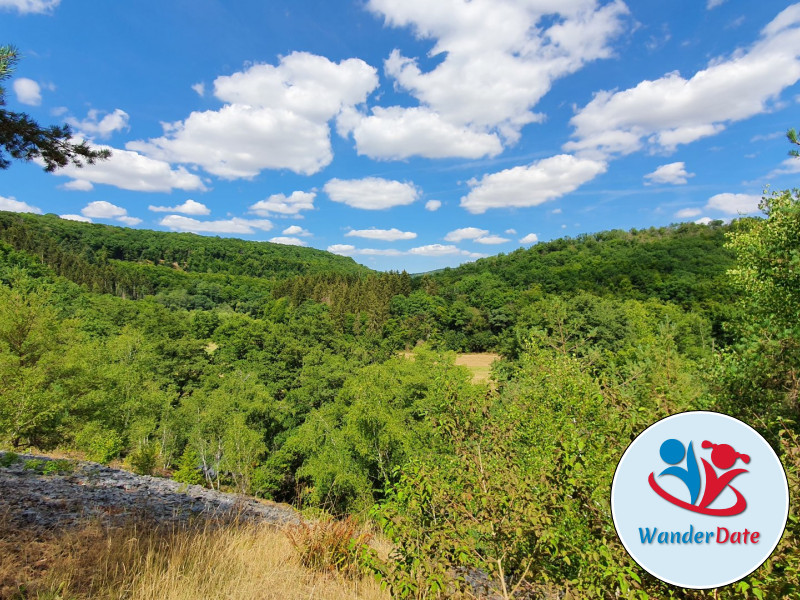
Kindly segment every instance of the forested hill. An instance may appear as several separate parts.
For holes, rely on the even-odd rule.
[[[299,275],[329,274],[360,275],[371,271],[349,258],[310,248],[228,238],[209,237],[186,233],[161,232],[71,221],[51,214],[43,216],[0,211],[0,238],[15,249],[35,256],[59,274],[94,291],[110,293],[125,297],[139,298],[168,290],[194,287],[201,279],[206,282],[231,282],[231,276],[239,277],[236,287],[264,287],[267,282],[246,279],[277,280]]]
[[[733,253],[724,246],[726,233],[741,224],[725,225],[719,220],[708,225],[685,223],[643,230],[615,230],[564,238],[465,264],[457,268],[438,271],[426,275],[441,289],[500,287],[521,290],[536,286],[547,293],[567,293],[585,291],[600,295],[611,295],[639,299],[654,298],[689,305],[718,297],[725,273],[733,264]]]

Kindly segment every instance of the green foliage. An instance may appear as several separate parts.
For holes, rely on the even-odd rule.
[[[18,453],[12,452],[5,452],[0,458],[0,467],[6,468],[16,463],[21,459]]]
[[[187,447],[182,454],[178,465],[178,469],[173,473],[172,478],[176,481],[190,485],[202,485],[204,481],[203,475],[199,467],[200,463],[199,457],[196,451],[190,447]]]
[[[86,424],[75,437],[75,444],[76,448],[85,452],[87,459],[103,464],[107,464],[117,457],[118,457],[123,448],[123,441],[116,431],[107,429],[101,422],[93,421]]]
[[[156,441],[145,439],[140,441],[132,452],[128,455],[127,460],[134,472],[140,475],[152,475],[158,465],[158,460],[160,453],[160,445]]]

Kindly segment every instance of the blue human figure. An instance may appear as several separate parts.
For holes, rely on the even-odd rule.
[[[688,447],[688,452],[685,451],[683,443],[676,439],[668,439],[661,444],[660,451],[660,456],[667,464],[676,465],[682,461],[686,452],[686,459],[687,467],[683,468],[676,466],[671,466],[661,472],[659,476],[668,475],[673,475],[681,479],[685,484],[689,490],[691,499],[690,503],[694,505],[699,495],[701,485],[700,472],[691,441]]]

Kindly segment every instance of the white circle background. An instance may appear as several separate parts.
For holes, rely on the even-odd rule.
[[[789,506],[788,485],[783,467],[769,444],[752,428],[728,415],[703,411],[693,411],[670,416],[650,426],[631,443],[620,460],[612,483],[611,506],[614,525],[626,550],[641,567],[656,577],[670,584],[685,588],[704,589],[724,586],[745,577],[765,561],[779,542],[785,528]],[[657,477],[668,465],[660,458],[661,443],[672,438],[679,440],[687,447],[691,441],[702,478],[706,479],[701,457],[710,462],[711,449],[701,449],[702,441],[708,440],[715,444],[730,444],[736,451],[751,456],[748,465],[738,460],[732,468],[745,468],[748,472],[738,476],[730,483],[747,499],[747,508],[739,515],[723,517],[695,513],[672,504],[655,494],[647,480],[652,471],[661,487],[677,498],[689,502],[688,491],[682,481],[673,476]],[[704,543],[676,544],[642,543],[639,529],[686,532],[692,526],[694,531],[714,531],[709,544]],[[716,543],[717,527],[724,527],[731,531],[758,531],[760,535],[757,544],[746,544]],[[724,508],[735,504],[734,493],[727,488],[708,508]],[[685,460],[677,466],[685,466]]]

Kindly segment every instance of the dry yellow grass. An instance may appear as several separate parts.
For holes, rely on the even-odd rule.
[[[226,525],[185,528],[177,530],[154,529],[140,523],[118,528],[107,528],[95,523],[87,523],[82,529],[69,532],[38,534],[0,524],[0,598],[84,599],[99,598],[114,600],[190,600],[224,598],[230,600],[293,600],[308,599],[353,600],[388,600],[389,594],[370,578],[348,580],[335,573],[319,573],[303,567],[283,532],[266,525]]]
[[[473,374],[472,382],[476,383],[488,381],[490,376],[492,363],[501,358],[499,354],[493,353],[466,353],[457,355],[455,362],[456,365],[466,366]]]

